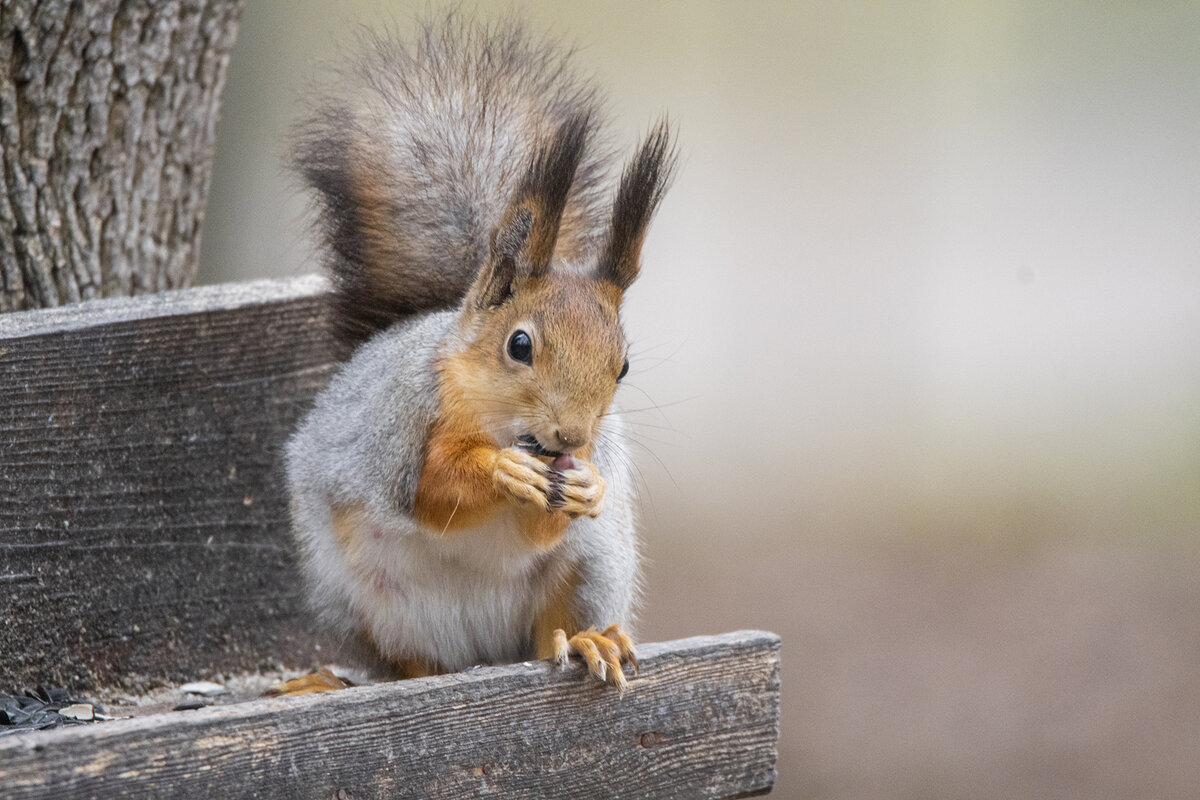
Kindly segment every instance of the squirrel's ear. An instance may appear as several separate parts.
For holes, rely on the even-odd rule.
[[[534,219],[531,210],[514,205],[508,209],[502,222],[492,233],[489,259],[482,269],[472,290],[477,305],[481,307],[498,307],[511,295],[519,274],[528,273],[527,246]]]
[[[639,273],[641,248],[650,222],[673,177],[677,162],[677,157],[667,119],[662,119],[655,125],[632,160],[625,167],[614,204],[609,237],[599,263],[597,277],[614,284],[623,291],[631,285]]]
[[[485,306],[499,305],[512,293],[517,282],[547,273],[553,255],[567,199],[592,128],[591,118],[587,114],[570,117],[547,142],[537,150],[527,168],[516,195],[496,229],[492,232],[489,258],[476,281],[476,297],[479,304]]]

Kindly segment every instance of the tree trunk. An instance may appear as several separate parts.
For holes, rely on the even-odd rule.
[[[199,235],[210,176],[220,94],[240,12],[242,0],[2,0],[0,10],[0,312],[45,307],[104,296],[132,295],[188,286],[196,272]]]

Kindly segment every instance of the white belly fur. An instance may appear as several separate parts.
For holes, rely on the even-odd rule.
[[[364,521],[358,535],[358,545],[345,559],[355,587],[351,593],[353,612],[384,655],[394,659],[419,658],[456,672],[479,663],[505,663],[527,657],[531,622],[540,608],[547,578],[553,579],[554,558],[533,549],[522,537],[510,512],[480,526],[443,535],[427,533],[410,520],[395,518],[382,524]]]

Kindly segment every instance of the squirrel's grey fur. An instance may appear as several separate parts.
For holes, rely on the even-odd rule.
[[[583,625],[630,624],[638,571],[630,461],[617,415],[608,416],[591,458],[607,482],[606,504],[600,517],[572,521],[560,544],[546,553],[513,545],[519,536],[510,516],[446,536],[422,528],[411,513],[437,403],[437,356],[460,346],[457,309],[488,254],[489,241],[541,142],[573,117],[594,126],[601,116],[597,91],[572,77],[566,57],[508,23],[492,28],[453,17],[423,29],[414,48],[382,36],[369,37],[366,57],[344,72],[349,82],[345,95],[320,101],[312,120],[302,127],[294,160],[316,197],[335,297],[334,321],[343,340],[357,347],[289,442],[286,456],[293,525],[311,598],[324,623],[350,641],[365,632],[382,653],[403,652],[454,671],[475,664],[532,658],[530,624],[552,585],[574,571],[578,581],[573,611]],[[612,246],[611,191],[602,180],[612,158],[589,150],[580,163],[570,190],[560,243],[572,261]],[[357,507],[375,534],[367,555],[398,588],[383,600],[355,577],[333,530],[334,508]],[[375,207],[363,209],[363,191]]]

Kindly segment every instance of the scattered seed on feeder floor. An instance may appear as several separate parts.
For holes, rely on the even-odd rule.
[[[208,706],[208,704],[202,701],[194,701],[176,705],[171,709],[174,711],[181,711],[196,710],[204,708]]]
[[[92,721],[95,717],[93,705],[85,703],[73,704],[59,710],[58,714],[69,719],[81,721]]]
[[[223,694],[227,691],[223,685],[206,681],[198,681],[184,684],[179,687],[180,691],[191,694],[196,694],[207,697]]]
[[[84,724],[103,717],[103,709],[86,701],[72,698],[66,688],[38,686],[35,690],[26,690],[24,695],[14,695],[0,692],[0,736],[76,724]]]

